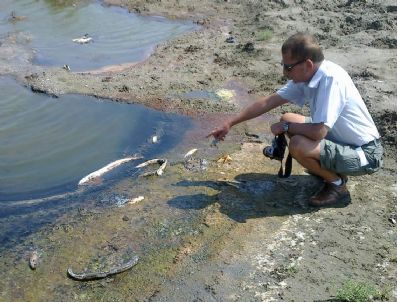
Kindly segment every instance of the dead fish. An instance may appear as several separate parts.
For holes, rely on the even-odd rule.
[[[15,22],[24,20],[28,17],[24,16],[20,16],[16,15],[16,12],[14,11],[12,11],[9,19],[11,22]]]
[[[143,200],[144,200],[144,196],[139,196],[137,197],[132,199],[127,203],[130,204],[134,204],[139,202]]]
[[[167,164],[167,160],[164,161],[164,162],[159,168],[156,172],[157,175],[160,176],[164,173],[165,168]]]
[[[159,165],[163,164],[164,160],[165,159],[151,159],[136,166],[136,168],[140,168],[153,164],[161,164]]]
[[[89,37],[88,33],[83,36],[78,38],[72,39],[73,42],[80,44],[86,44],[92,41],[92,37]]]
[[[98,170],[91,173],[83,178],[79,181],[78,185],[82,185],[95,179],[106,173],[120,165],[126,162],[133,160],[139,159],[141,157],[128,157],[126,158],[120,159],[113,162]]]
[[[223,184],[234,187],[238,189],[240,189],[240,187],[242,184],[242,182],[233,180],[221,179],[220,179],[217,181],[221,184]]]
[[[157,170],[149,172],[142,174],[143,178],[144,177],[155,175],[160,176],[163,174],[168,161],[166,160],[168,159],[160,159],[162,160],[157,160],[157,163],[160,164],[161,164],[159,168]]]
[[[139,260],[139,256],[134,256],[131,260],[119,266],[111,268],[109,271],[99,272],[90,272],[78,273],[74,273],[70,267],[68,268],[67,272],[70,277],[76,280],[81,281],[85,281],[101,279],[113,275],[123,272],[131,268],[137,264]]]
[[[186,158],[190,157],[197,152],[198,149],[192,149],[188,151],[184,156],[184,158]]]
[[[218,163],[222,163],[224,164],[228,162],[232,161],[232,159],[230,155],[228,154],[221,156],[217,161]]]
[[[35,270],[37,267],[38,263],[38,259],[39,259],[37,251],[33,251],[30,256],[29,261],[29,265],[32,270]]]

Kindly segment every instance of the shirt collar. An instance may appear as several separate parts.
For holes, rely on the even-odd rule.
[[[323,63],[326,61],[323,61],[320,65],[318,69],[309,82],[308,82],[307,86],[310,88],[317,88],[322,77],[323,77],[324,73],[325,64]]]

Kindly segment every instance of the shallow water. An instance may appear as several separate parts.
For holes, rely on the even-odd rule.
[[[189,128],[189,121],[186,117],[158,112],[139,105],[122,104],[78,95],[66,95],[59,98],[52,98],[43,94],[36,94],[18,84],[14,80],[7,78],[0,78],[0,91],[2,91],[0,118],[0,201],[34,198],[75,190],[79,180],[88,174],[118,159],[138,153],[147,157],[163,151],[174,144],[185,130]],[[160,140],[154,145],[150,139],[153,135],[157,135]],[[122,166],[133,166],[133,161]]]
[[[105,66],[137,61],[144,59],[156,44],[165,41],[185,32],[198,27],[190,22],[178,22],[159,17],[145,17],[130,13],[125,9],[101,5],[97,0],[77,6],[69,2],[63,5],[58,4],[54,1],[48,0],[1,0],[0,5],[0,38],[21,32],[28,36],[29,44],[35,51],[34,64],[49,66],[58,66],[69,65],[72,71],[82,71],[95,69]],[[83,45],[71,41],[86,34],[92,38],[91,42]],[[12,19],[12,12],[17,18]]]

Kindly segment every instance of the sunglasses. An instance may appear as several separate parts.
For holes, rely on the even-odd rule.
[[[284,70],[287,70],[285,71],[290,72],[295,66],[300,64],[306,61],[306,59],[302,60],[292,64],[285,64],[284,62],[280,62],[281,66],[283,66]]]

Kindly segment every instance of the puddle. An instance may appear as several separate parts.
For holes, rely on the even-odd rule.
[[[158,112],[139,105],[121,104],[86,96],[66,95],[59,98],[52,98],[42,94],[36,94],[22,87],[10,78],[2,78],[0,82],[0,89],[2,93],[0,119],[0,186],[0,201],[36,198],[75,190],[80,179],[114,161],[135,154],[139,154],[148,157],[161,152],[174,145],[185,130],[189,128],[190,123],[188,118],[176,115]],[[159,141],[154,144],[151,139],[155,134]],[[122,165],[132,167],[134,161]]]
[[[84,71],[97,69],[105,66],[140,61],[146,58],[156,44],[161,43],[185,32],[194,30],[198,26],[190,22],[173,21],[160,17],[145,17],[130,13],[125,9],[114,7],[107,7],[96,1],[78,5],[67,2],[61,6],[57,1],[43,0],[2,0],[0,4],[0,39],[12,36],[19,37],[23,32],[24,40],[35,52],[33,64],[48,66],[60,66],[69,65],[72,71]],[[87,34],[91,39],[87,44],[80,44],[72,41]]]

